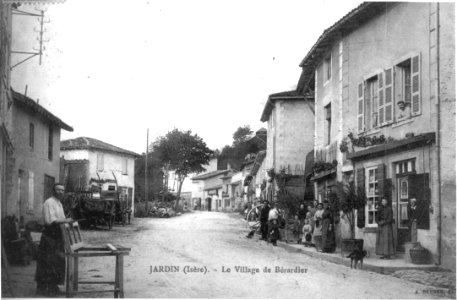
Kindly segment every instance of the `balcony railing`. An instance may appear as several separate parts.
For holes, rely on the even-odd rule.
[[[315,162],[319,161],[324,162],[332,163],[334,160],[338,160],[337,159],[338,144],[336,140],[332,143],[324,147],[316,149],[315,152]]]

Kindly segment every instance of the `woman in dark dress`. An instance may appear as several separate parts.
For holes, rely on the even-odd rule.
[[[298,232],[302,233],[302,229],[305,223],[306,216],[308,211],[304,204],[300,204],[299,210],[298,211],[298,215],[299,225]],[[302,242],[300,237],[298,241],[299,245]]]
[[[376,240],[376,255],[381,255],[380,259],[390,259],[390,256],[395,254],[395,249],[393,231],[393,225],[394,221],[393,216],[393,211],[388,202],[385,198],[383,198],[377,216],[377,224],[378,224]]]
[[[329,209],[329,205],[328,201],[324,201],[324,210],[322,214],[322,247],[323,252],[333,252],[335,249],[336,244],[335,243],[334,227],[333,220],[333,216],[331,210]]]

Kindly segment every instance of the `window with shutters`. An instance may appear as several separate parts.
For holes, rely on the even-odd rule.
[[[378,170],[378,167],[374,167],[372,168],[367,168],[366,171],[366,185],[365,183],[367,200],[366,207],[366,227],[372,227],[376,226],[376,216],[378,208],[380,192],[379,194]]]
[[[325,145],[329,145],[331,141],[331,125],[332,121],[331,114],[331,104],[328,104],[325,108],[325,113],[326,125],[325,129],[326,133],[325,134],[326,138],[326,142]]]
[[[35,124],[31,123],[29,125],[29,146],[31,151],[35,150],[34,149],[34,125]]]
[[[329,55],[324,59],[323,67],[323,71],[324,79],[323,77],[324,81],[323,79],[324,84],[328,82],[331,78],[332,72],[331,59],[331,55]]]
[[[104,169],[104,155],[102,153],[98,153],[97,156],[97,171],[103,171]]]
[[[395,100],[398,108],[396,116],[399,121],[421,113],[420,81],[420,55],[415,55],[403,61],[395,66]]]
[[[128,175],[128,161],[125,157],[122,161],[122,174],[124,175]]]
[[[379,127],[379,97],[382,96],[383,92],[380,92],[380,83],[378,78],[383,78],[378,75],[372,77],[358,85],[358,131],[359,133],[376,129]]]

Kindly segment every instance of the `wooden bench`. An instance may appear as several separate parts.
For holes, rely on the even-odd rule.
[[[70,298],[79,293],[110,292],[114,292],[114,298],[124,298],[123,277],[123,259],[125,255],[129,255],[131,248],[119,246],[116,247],[110,244],[106,244],[105,246],[91,246],[87,245],[83,242],[78,222],[75,222],[71,224],[66,223],[60,225],[64,241],[66,261],[66,276],[65,280],[66,292],[66,297]],[[90,257],[102,257],[105,256],[115,256],[115,277],[114,281],[79,281],[78,270],[79,258]],[[114,285],[114,290],[80,291],[78,291],[78,284],[103,284]]]

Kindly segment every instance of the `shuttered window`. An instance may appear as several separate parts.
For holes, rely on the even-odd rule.
[[[358,131],[359,133],[363,132],[365,128],[364,125],[364,83],[362,82],[358,84],[358,91],[357,93],[358,97],[357,106],[358,104],[357,111],[357,119],[358,127],[357,125]]]
[[[392,122],[393,122],[393,91],[394,88],[393,83],[393,68],[388,68],[390,69],[385,70],[384,75],[385,73],[384,80],[385,78],[384,87],[384,120],[383,124],[388,124]]]
[[[412,101],[411,106],[411,114],[413,115],[417,115],[421,113],[421,97],[420,92],[421,88],[420,67],[420,55],[417,55],[411,58],[411,97]]]

